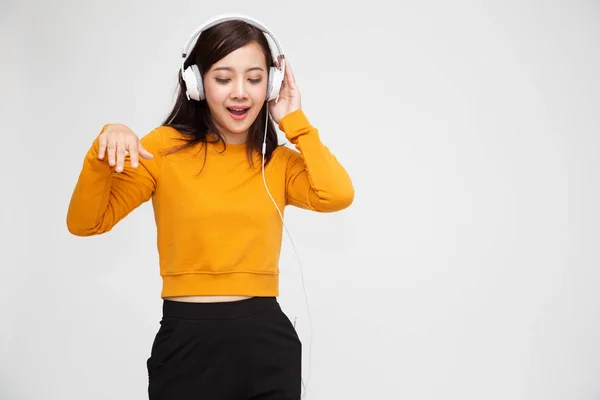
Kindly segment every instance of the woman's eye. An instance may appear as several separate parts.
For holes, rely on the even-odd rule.
[[[223,78],[215,78],[216,82],[220,84],[225,84],[229,82],[230,80],[231,79]],[[250,82],[253,84],[257,84],[261,82],[262,82],[262,78],[258,78],[256,79],[249,79],[249,83]]]

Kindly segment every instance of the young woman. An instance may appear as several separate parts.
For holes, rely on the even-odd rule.
[[[68,229],[73,235],[87,236],[105,233],[142,203],[152,199],[157,228],[160,271],[162,282],[163,315],[147,363],[150,400],[225,399],[299,399],[301,392],[301,343],[293,326],[278,304],[278,264],[282,235],[283,209],[289,205],[319,212],[333,212],[347,208],[353,201],[354,189],[347,172],[323,143],[301,108],[301,99],[292,70],[285,57],[274,60],[266,35],[272,35],[264,26],[247,17],[224,17],[206,25],[190,38],[198,37],[190,53],[185,49],[179,79],[180,91],[173,110],[163,123],[140,139],[124,124],[111,124],[104,126],[88,151],[70,203],[67,218]],[[297,149],[278,144],[275,123]]]

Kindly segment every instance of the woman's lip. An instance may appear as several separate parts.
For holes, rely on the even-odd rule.
[[[246,108],[246,112],[242,113],[244,114],[239,115],[232,113],[229,109],[228,112],[233,119],[238,120],[243,120],[248,114],[248,112]]]

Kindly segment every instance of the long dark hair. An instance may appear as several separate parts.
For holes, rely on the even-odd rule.
[[[202,76],[217,62],[235,50],[253,42],[259,43],[266,58],[267,68],[273,66],[273,59],[268,41],[261,30],[243,21],[233,20],[218,24],[202,32],[184,63],[184,69],[193,63],[197,65]],[[185,83],[179,70],[178,77],[178,94],[173,108],[162,124],[173,128],[183,134],[185,143],[168,152],[172,153],[202,143],[206,144],[208,140],[207,133],[216,133],[218,142],[226,146],[225,140],[213,122],[206,100],[199,101],[188,100],[185,91]],[[268,101],[264,105],[249,129],[247,152],[249,161],[252,167],[254,151],[262,151],[266,118],[268,118]],[[265,164],[269,161],[274,150],[278,145],[278,139],[273,121],[269,118],[267,129]],[[208,146],[204,145],[205,151]]]

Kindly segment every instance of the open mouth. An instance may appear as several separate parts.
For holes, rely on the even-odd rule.
[[[235,119],[242,119],[246,116],[248,112],[250,107],[227,107],[228,110],[231,116]]]

